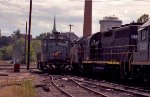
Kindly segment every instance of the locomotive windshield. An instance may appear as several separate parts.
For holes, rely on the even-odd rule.
[[[61,36],[55,37],[54,35],[50,35],[50,36],[46,38],[44,43],[45,43],[46,46],[46,43],[54,43],[67,44],[68,43],[66,39],[64,38],[66,37]]]
[[[149,29],[145,28],[141,30],[139,30],[140,37],[139,35],[139,40],[146,40],[146,36],[148,32],[148,30]]]
[[[63,44],[67,44],[67,41],[62,39],[49,39],[49,42],[47,43],[57,43],[55,42]]]
[[[145,29],[141,31],[141,38],[142,40],[146,40],[146,33],[148,32],[146,27]]]

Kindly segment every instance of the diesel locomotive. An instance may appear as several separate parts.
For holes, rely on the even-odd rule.
[[[82,38],[78,40],[74,43],[73,51],[74,51],[71,56],[72,64],[74,71],[80,70],[81,71],[88,75],[93,73],[96,72],[101,72],[107,77],[115,80],[120,78],[127,79],[135,79],[141,81],[148,82],[150,79],[150,54],[149,50],[150,50],[149,46],[150,38],[150,21],[149,21],[143,25],[138,23],[134,23],[123,25],[121,27],[110,30],[103,32],[98,32],[92,35],[87,38]]]
[[[43,38],[42,43],[42,49],[41,53],[38,54],[37,57],[38,68],[41,70],[47,70],[47,72],[59,72],[57,73],[68,70],[70,67],[70,60],[69,55],[70,51],[69,53],[70,45],[70,40],[67,36],[63,35],[62,36],[59,32],[55,32],[51,34],[48,34],[47,36]]]
[[[144,24],[136,23],[132,23],[124,25],[120,27],[114,27],[113,29],[103,32],[98,32],[89,36],[88,38],[82,37],[75,41],[71,42],[66,36],[62,36],[62,35],[58,33],[46,35],[48,36],[43,39],[43,46],[42,44],[43,49],[41,54],[39,55],[41,56],[38,60],[38,67],[43,70],[44,68],[48,68],[48,70],[53,70],[57,71],[64,70],[68,70],[69,68],[74,72],[78,73],[76,72],[87,74],[87,75],[92,74],[96,72],[101,73],[106,77],[115,80],[117,80],[121,78],[124,79],[132,79],[144,82],[146,82],[150,81],[150,21],[149,21]]]

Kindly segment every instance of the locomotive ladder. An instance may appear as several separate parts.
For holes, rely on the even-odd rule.
[[[133,46],[133,50],[132,50],[132,53],[129,59],[129,71],[131,71],[132,72],[132,76],[133,76],[133,70],[131,71],[131,62],[133,58],[133,54],[136,50],[135,46]],[[132,68],[132,69],[134,69]]]
[[[122,78],[124,73],[124,69],[122,65],[122,61],[125,53],[122,53],[122,56],[120,60],[120,68],[121,78]]]
[[[121,78],[124,78],[126,70],[126,60],[130,52],[130,51],[126,52],[123,52],[122,55],[120,62],[120,66]]]
[[[131,72],[131,63],[133,56],[134,51],[135,53],[135,49],[136,51],[135,46],[132,51],[132,53],[130,50],[127,52],[122,53],[122,56],[120,62],[121,63],[120,66],[121,72],[120,70],[121,74],[121,77],[124,78],[126,70],[126,65],[128,65],[128,72]],[[129,56],[129,58],[128,60],[130,60],[126,62],[126,60],[128,57]],[[131,54],[131,55],[130,57],[129,54]]]

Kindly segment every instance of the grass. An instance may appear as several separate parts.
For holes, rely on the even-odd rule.
[[[20,85],[16,85],[1,87],[0,90],[0,97],[36,97],[36,94],[35,89],[32,84],[32,81],[30,80],[25,80],[27,81],[23,81]]]

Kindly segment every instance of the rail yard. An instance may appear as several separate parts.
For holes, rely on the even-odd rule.
[[[20,33],[20,30],[15,30],[11,36],[1,36],[2,33],[8,33],[8,31],[16,28],[16,24],[19,28],[23,28],[23,19],[27,19],[27,11],[26,11],[28,3],[24,0],[23,3],[19,4],[14,0],[0,0],[0,9],[2,9],[0,13],[2,23],[0,23],[0,27],[6,30],[0,30],[0,97],[150,97],[150,19],[148,14],[144,14],[135,21],[133,17],[138,14],[130,15],[129,10],[119,11],[120,15],[116,16],[108,15],[99,20],[100,28],[97,32],[92,33],[96,28],[92,29],[93,16],[99,15],[105,12],[101,8],[99,14],[97,14],[99,4],[93,15],[92,16],[93,7],[93,3],[97,2],[100,3],[104,3],[100,6],[105,6],[109,1],[114,7],[106,6],[111,9],[117,7],[117,11],[122,9],[115,5],[120,5],[124,6],[124,3],[131,2],[135,4],[148,4],[149,0],[114,0],[108,1],[102,0],[69,0],[64,2],[55,0],[50,2],[46,0],[41,3],[41,0],[34,1],[30,0],[29,6],[28,22],[25,22],[25,34]],[[56,13],[55,12],[61,16],[59,21],[64,22],[72,21],[77,25],[69,24],[69,32],[64,32],[56,30],[56,17],[54,14],[52,23],[53,27],[52,32],[49,32],[49,24],[44,23],[48,21],[52,14]],[[80,18],[77,18],[80,14],[79,2],[84,2],[84,10],[83,23],[79,23]],[[75,27],[76,31],[81,32],[80,24],[83,24],[83,31],[79,37],[72,31],[72,27]],[[38,32],[40,31],[44,32],[37,36],[32,36],[33,32]],[[53,7],[49,7],[54,2],[57,4]],[[13,20],[14,18],[21,16],[21,18],[17,20]],[[8,12],[4,12],[3,8],[7,8]],[[127,14],[131,21],[127,22]],[[125,19],[125,23],[121,20],[121,16]],[[66,29],[62,23],[61,28]],[[69,16],[70,20],[66,20],[63,18],[68,18]],[[77,9],[76,11],[72,11],[73,8]],[[72,4],[68,2],[77,2]],[[11,21],[13,23],[10,28]],[[67,5],[71,6],[68,9]],[[54,9],[48,12],[49,9]],[[60,11],[65,10],[64,13]],[[47,4],[43,3],[47,1]],[[58,8],[63,5],[63,7]],[[75,7],[73,7],[75,3]],[[65,8],[63,8],[65,4]]]
[[[0,91],[5,87],[11,87],[9,86],[19,85],[24,81],[31,80],[32,82],[32,84],[35,90],[36,96],[34,97],[149,97],[150,95],[150,90],[149,88],[141,87],[137,86],[137,87],[129,85],[121,84],[114,83],[103,80],[98,80],[93,78],[81,77],[70,75],[53,75],[43,72],[39,71],[39,70],[34,68],[34,67],[28,71],[24,67],[20,67],[23,69],[20,69],[20,73],[13,73],[13,69],[11,65],[7,65],[4,70],[4,66],[0,66],[1,71],[0,74]]]

